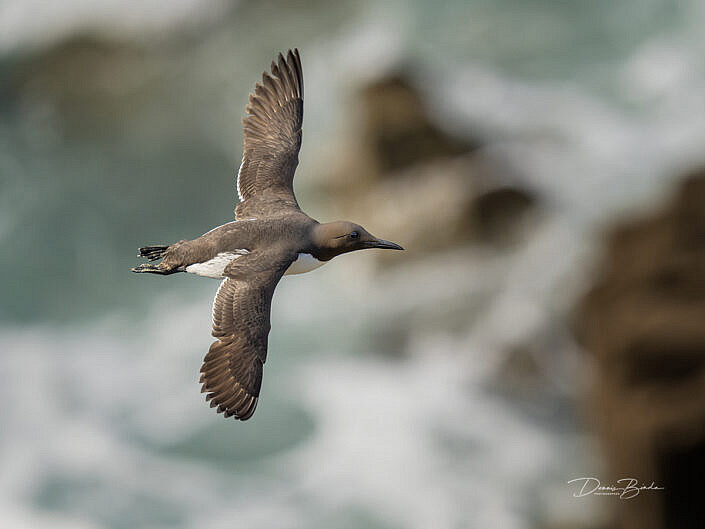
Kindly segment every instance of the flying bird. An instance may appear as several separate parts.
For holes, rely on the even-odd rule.
[[[258,404],[270,328],[270,308],[275,287],[284,275],[308,272],[345,253],[370,248],[402,250],[400,245],[375,237],[358,224],[346,221],[319,223],[301,210],[294,194],[293,181],[302,139],[303,101],[303,73],[298,49],[293,49],[285,57],[280,53],[250,96],[243,122],[244,152],[237,178],[238,203],[235,209],[235,220],[222,225],[193,240],[182,240],[170,245],[145,246],[139,249],[138,255],[158,264],[145,263],[133,268],[133,272],[167,275],[183,272],[221,280],[213,304],[212,343],[201,368],[202,391],[218,413],[244,421],[252,417]]]

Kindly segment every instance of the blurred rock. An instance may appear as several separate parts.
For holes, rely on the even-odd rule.
[[[362,113],[362,138],[365,144],[365,149],[371,157],[371,163],[375,168],[379,175],[388,175],[392,172],[434,159],[452,156],[474,150],[480,146],[478,142],[452,137],[440,130],[430,119],[421,95],[403,75],[396,74],[386,77],[370,84],[361,91],[359,96]]]
[[[83,35],[73,37],[50,47],[19,57],[8,72],[0,85],[1,98],[3,105],[25,109],[36,107],[43,108],[55,115],[54,121],[70,128],[73,133],[93,131],[96,127],[117,126],[146,109],[151,100],[145,96],[145,90],[152,85],[159,72],[157,64],[145,49],[131,43],[119,42],[92,36]]]
[[[514,224],[528,212],[535,203],[535,198],[532,193],[519,187],[507,186],[500,186],[478,194],[474,198],[469,204],[468,210],[464,216],[473,220],[469,224],[472,229],[472,235],[482,241],[495,242],[501,242],[509,240],[515,235]]]
[[[408,250],[404,256],[386,254],[377,257],[390,261],[405,259],[411,254],[451,248],[459,244],[481,243],[500,244],[513,240],[536,201],[534,194],[523,186],[518,178],[482,153],[480,140],[453,137],[433,122],[421,94],[403,75],[395,74],[372,83],[360,90],[353,106],[355,113],[350,120],[353,124],[348,132],[349,137],[335,149],[341,153],[332,163],[336,170],[320,182],[330,196],[337,197],[331,204],[331,210],[342,218],[358,219],[374,233],[378,231],[386,238],[397,240]]]
[[[647,485],[653,482],[666,490],[645,492],[630,500],[617,502],[617,527],[626,529],[687,528],[702,527],[705,519],[705,482],[702,477],[705,473],[705,169],[688,177],[672,201],[660,211],[650,216],[618,226],[610,235],[604,264],[594,287],[583,300],[579,308],[576,326],[578,338],[595,357],[596,371],[593,391],[587,404],[594,416],[602,439],[613,480],[632,477]]]

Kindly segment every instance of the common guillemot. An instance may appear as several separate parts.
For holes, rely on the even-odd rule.
[[[222,280],[213,303],[213,335],[217,340],[211,344],[201,369],[202,392],[207,393],[206,400],[226,417],[247,420],[254,414],[258,401],[270,327],[270,310],[274,289],[283,275],[304,273],[313,270],[340,254],[367,248],[404,249],[397,244],[376,238],[359,225],[345,221],[321,224],[301,211],[294,194],[293,183],[302,137],[303,102],[303,74],[298,50],[294,49],[271,64],[271,74],[265,72],[250,98],[243,121],[244,152],[237,179],[238,204],[235,209],[235,220],[218,227],[193,240],[183,240],[171,245],[146,246],[139,249],[139,255],[151,261],[162,260],[159,264],[143,264],[133,268],[133,272],[166,275],[183,272]]]

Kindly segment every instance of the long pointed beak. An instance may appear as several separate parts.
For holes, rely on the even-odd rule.
[[[371,248],[387,249],[400,250],[404,250],[404,248],[397,244],[392,242],[380,239],[375,240],[370,245]]]

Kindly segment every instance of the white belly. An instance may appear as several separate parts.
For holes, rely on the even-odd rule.
[[[321,261],[317,259],[310,254],[306,253],[299,253],[297,258],[288,268],[284,275],[293,275],[305,273],[313,270],[323,265],[327,261]]]
[[[222,279],[224,270],[231,261],[238,258],[243,255],[250,253],[246,250],[236,250],[233,252],[224,252],[220,253],[215,257],[206,262],[193,264],[186,267],[186,272],[209,278]]]

